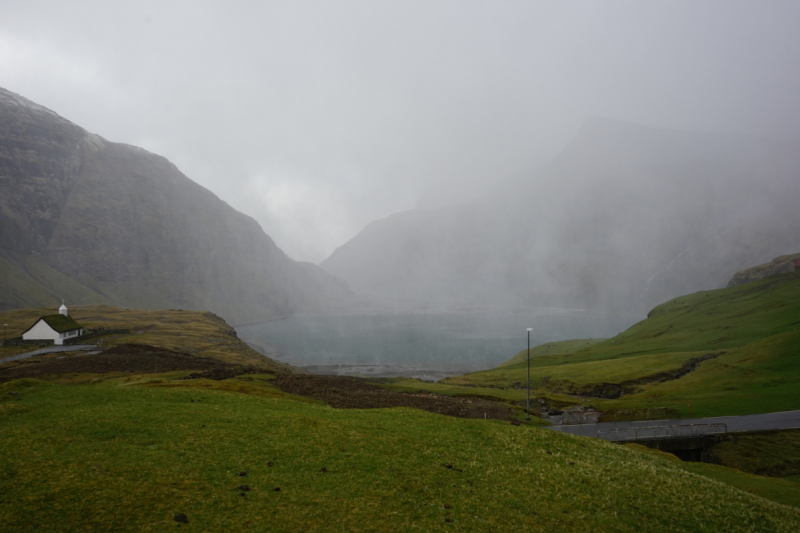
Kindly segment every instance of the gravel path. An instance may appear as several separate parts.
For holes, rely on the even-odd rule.
[[[38,355],[53,353],[64,352],[87,351],[91,351],[97,349],[97,345],[64,345],[60,346],[52,346],[1,359],[0,360],[0,364],[4,363],[29,358]]]

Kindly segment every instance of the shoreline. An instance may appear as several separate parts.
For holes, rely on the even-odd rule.
[[[328,375],[341,376],[395,378],[401,377],[431,382],[437,382],[447,377],[461,375],[471,372],[477,371],[477,369],[470,369],[444,370],[440,368],[425,368],[415,365],[381,364],[311,364],[307,365],[291,365],[316,375]]]

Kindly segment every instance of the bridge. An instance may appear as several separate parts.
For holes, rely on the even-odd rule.
[[[547,426],[547,429],[583,436],[599,438],[621,443],[633,442],[674,454],[684,460],[701,461],[707,459],[707,450],[729,432],[742,432],[800,428],[800,410],[748,415],[685,419],[651,420],[641,420],[626,422],[607,422],[557,425]]]
[[[596,432],[598,438],[615,442],[633,442],[674,454],[683,460],[706,462],[708,450],[728,432],[727,425],[723,423],[708,423],[706,424],[688,424],[665,426],[631,427],[602,429]]]
[[[609,422],[555,425],[545,427],[550,430],[590,437],[597,437],[598,431],[608,429],[618,429],[664,427],[687,425],[720,424],[726,424],[728,432],[757,431],[800,428],[800,410],[747,415],[684,419],[648,420],[642,420],[626,422]]]
[[[630,427],[603,429],[596,432],[598,438],[615,442],[624,441],[628,442],[646,440],[688,439],[711,437],[727,434],[727,423],[707,423],[705,424],[689,424],[665,426],[635,427]]]

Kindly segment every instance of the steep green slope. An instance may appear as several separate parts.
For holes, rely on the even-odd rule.
[[[224,392],[220,383],[173,381],[166,376],[155,380],[122,380],[86,385],[61,386],[28,380],[0,385],[0,495],[0,517],[5,531],[163,531],[177,527],[191,531],[442,531],[456,529],[468,531],[797,531],[800,527],[800,509],[753,495],[695,472],[662,456],[598,440],[570,436],[546,430],[491,421],[449,418],[411,409],[337,410],[323,405],[292,399],[263,381],[238,382],[241,393]],[[781,481],[758,478],[765,485],[754,489],[768,496]],[[742,475],[729,470],[725,474],[741,482]],[[797,506],[787,492],[781,499]],[[181,513],[186,523],[173,521]]]
[[[167,308],[210,310],[234,323],[267,319],[334,302],[351,295],[346,285],[312,265],[293,261],[280,250],[253,219],[238,212],[187,177],[164,158],[135,147],[110,142],[89,133],[52,112],[0,88],[0,298],[0,309],[54,305],[65,299],[69,303],[102,303],[146,309]]]
[[[54,305],[62,299],[71,303],[79,303],[92,302],[104,304],[114,304],[113,300],[107,296],[102,295],[85,286],[44,263],[38,255],[11,254],[0,251],[0,309],[28,308],[46,304]]]

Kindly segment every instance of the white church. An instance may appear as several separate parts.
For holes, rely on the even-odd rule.
[[[23,340],[52,340],[55,345],[63,345],[64,341],[68,339],[80,336],[83,332],[83,328],[73,319],[69,317],[67,308],[62,301],[62,305],[59,309],[59,314],[49,315],[40,318],[27,330],[22,335]]]

